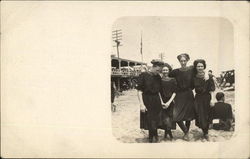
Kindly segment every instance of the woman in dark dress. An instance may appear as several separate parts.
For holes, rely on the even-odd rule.
[[[173,116],[174,100],[176,93],[177,84],[175,79],[168,76],[170,71],[172,70],[172,68],[169,64],[165,63],[162,69],[162,79],[161,83],[162,87],[161,92],[160,92],[163,105],[162,118],[162,126],[161,126],[165,131],[164,139],[165,138],[166,140],[167,136],[168,134],[169,136],[171,141],[173,138],[171,130],[171,129],[175,129],[175,124],[173,121]]]
[[[210,104],[211,100],[211,95],[210,93],[215,90],[215,85],[213,80],[212,77],[208,77],[210,78],[206,80],[205,77],[205,73],[204,71],[206,67],[206,63],[203,59],[199,59],[194,61],[194,67],[195,71],[194,84],[196,94],[195,97],[195,108],[197,116],[196,117],[196,126],[197,126],[202,129],[204,139],[208,140],[209,117]]]
[[[186,140],[189,140],[188,134],[191,120],[193,120],[195,116],[194,103],[194,96],[192,91],[194,87],[193,84],[194,71],[192,66],[187,66],[187,63],[190,59],[188,54],[181,54],[177,56],[177,58],[181,64],[181,68],[175,69],[169,73],[169,76],[175,78],[177,82],[177,88],[175,100],[175,106],[173,112],[173,121],[178,123],[178,124],[184,133],[184,137],[182,137]],[[186,121],[185,126],[183,121]]]
[[[139,76],[137,86],[139,102],[140,102],[140,108],[142,112],[146,112],[147,126],[144,127],[144,129],[148,129],[149,131],[149,142],[153,142],[153,138],[155,137],[155,142],[158,142],[158,137],[157,128],[159,127],[162,108],[160,96],[161,82],[161,77],[159,74],[161,70],[161,68],[164,63],[160,61],[154,60],[150,62],[154,65],[153,66],[150,70],[146,72],[142,72]]]

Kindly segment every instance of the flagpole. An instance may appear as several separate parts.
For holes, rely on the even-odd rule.
[[[143,62],[143,58],[142,45],[142,30],[141,32],[141,44],[140,42],[141,47],[140,49],[142,64]]]

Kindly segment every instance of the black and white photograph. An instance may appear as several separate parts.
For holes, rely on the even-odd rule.
[[[113,47],[111,57],[111,103],[113,135],[121,142],[130,143],[189,142],[219,142],[229,140],[233,137],[235,124],[235,93],[235,75],[233,45],[233,26],[228,20],[221,18],[199,17],[123,17],[114,22],[112,33]]]
[[[250,154],[249,95],[249,58],[250,16],[249,2],[222,1],[81,1],[9,1],[3,0],[1,4],[1,105],[1,129],[0,158],[217,158],[249,158]]]

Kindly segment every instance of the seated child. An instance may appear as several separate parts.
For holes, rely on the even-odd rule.
[[[219,123],[213,124],[212,128],[217,130],[221,130],[230,131],[230,130],[232,127],[233,116],[232,109],[231,105],[227,103],[224,103],[225,99],[224,93],[222,92],[218,92],[216,95],[217,102],[216,102],[214,106],[210,108],[210,120],[212,121],[214,119],[219,119]]]

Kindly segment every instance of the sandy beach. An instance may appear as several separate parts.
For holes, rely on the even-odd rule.
[[[139,126],[139,113],[140,115],[139,102],[137,96],[137,90],[129,90],[127,91],[123,91],[121,96],[115,98],[116,112],[112,112],[112,122],[113,134],[117,139],[119,141],[125,143],[146,143],[147,141],[148,132],[145,130],[141,130]],[[190,129],[189,138],[190,136],[190,141],[186,141],[182,139],[183,134],[179,127],[177,126],[176,130],[171,131],[173,132],[174,140],[172,141],[167,140],[163,140],[164,132],[163,130],[159,129],[158,130],[160,142],[218,142],[228,140],[234,135],[234,131],[221,131],[209,129],[209,135],[210,141],[205,141],[201,139],[202,133],[201,129],[195,126],[195,122],[192,121]],[[224,91],[225,94],[226,102],[232,105],[233,113],[235,109],[234,100],[234,91]]]

